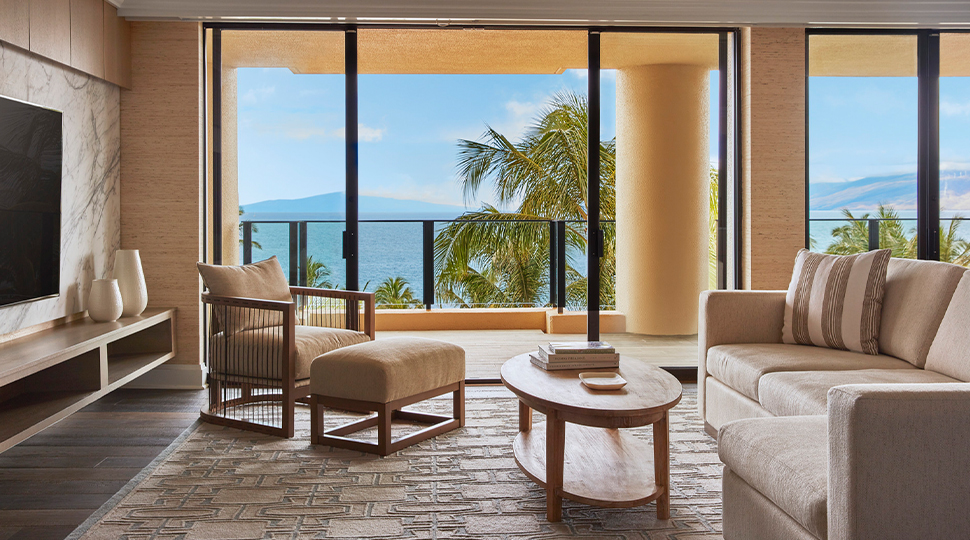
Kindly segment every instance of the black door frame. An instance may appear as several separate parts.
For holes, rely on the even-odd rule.
[[[588,221],[587,269],[588,273],[587,338],[591,341],[599,340],[600,284],[599,260],[604,250],[599,208],[600,60],[600,34],[605,33],[682,33],[715,34],[719,36],[719,95],[718,193],[719,209],[717,221],[718,239],[717,283],[719,288],[741,288],[742,263],[741,206],[741,106],[739,69],[740,63],[740,29],[735,27],[610,27],[515,25],[488,25],[484,27],[508,30],[586,30],[588,37],[588,85],[589,124],[587,181]],[[212,96],[212,231],[204,231],[204,236],[212,235],[213,263],[222,264],[222,227],[221,114],[222,110],[221,65],[221,34],[222,30],[325,31],[341,31],[345,33],[344,67],[345,85],[346,173],[346,218],[343,244],[348,290],[359,289],[359,178],[357,29],[433,29],[444,31],[467,28],[482,29],[483,25],[450,25],[444,29],[432,24],[385,24],[361,25],[310,23],[214,23],[203,23],[203,45],[205,49],[207,31],[212,30],[212,64],[211,85],[206,85]],[[734,220],[728,224],[727,202],[734,207]],[[733,228],[733,246],[728,246],[728,227]],[[730,194],[725,179],[730,171],[733,178]],[[732,265],[734,279],[728,284],[728,263]],[[689,368],[668,368],[673,372]],[[729,159],[729,152],[733,154],[733,166]],[[690,378],[685,370],[682,376]],[[730,111],[734,119],[727,118]],[[733,137],[733,147],[728,142]]]
[[[940,33],[966,33],[966,30],[915,29],[807,29],[805,40],[805,101],[806,113],[805,127],[806,131],[805,146],[805,244],[807,249],[810,243],[809,174],[809,80],[810,40],[812,35],[902,35],[915,36],[917,40],[918,115],[917,192],[917,255],[919,259],[940,260],[939,139],[939,119]]]

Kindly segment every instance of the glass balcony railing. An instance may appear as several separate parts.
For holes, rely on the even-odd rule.
[[[359,221],[359,282],[363,290],[376,292],[378,308],[414,308],[545,307],[585,310],[587,269],[586,248],[586,223],[582,221],[530,220],[390,220],[369,219]],[[240,264],[277,256],[292,284],[342,289],[346,284],[343,242],[344,220],[310,220],[298,221],[242,220],[240,230]],[[606,242],[601,267],[601,310],[615,309],[614,221],[603,220],[601,224]]]
[[[892,249],[892,257],[905,258],[917,258],[917,218],[867,218],[854,219],[842,218],[810,218],[809,223],[811,249],[815,251],[836,254],[852,254],[878,249]],[[966,223],[970,218],[956,217],[947,217],[940,220],[940,260],[964,266],[970,266],[970,224]]]

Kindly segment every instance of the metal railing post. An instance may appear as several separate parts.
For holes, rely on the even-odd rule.
[[[551,307],[558,307],[557,291],[558,293],[557,280],[558,265],[557,260],[557,229],[555,221],[549,221],[549,301]]]
[[[308,227],[306,222],[300,222],[298,227],[299,239],[299,266],[298,270],[299,274],[299,282],[300,286],[307,286],[308,255],[307,252],[307,229]]]
[[[296,286],[300,285],[299,278],[299,244],[298,240],[299,234],[299,222],[289,222],[289,257],[288,261],[289,277],[290,284]]]
[[[424,220],[423,224],[423,302],[427,310],[431,310],[434,300],[434,221]]]
[[[868,249],[871,251],[880,249],[880,224],[878,219],[868,219]]]
[[[566,221],[556,221],[557,232],[556,236],[557,244],[557,290],[557,301],[558,312],[562,313],[567,302],[566,291]]]
[[[244,221],[243,224],[243,264],[252,264],[252,222]]]

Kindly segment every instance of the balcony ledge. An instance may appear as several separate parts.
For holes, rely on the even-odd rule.
[[[478,309],[378,309],[376,313],[376,331],[477,330],[540,330],[546,333],[567,334],[582,334],[586,332],[586,320],[587,316],[585,311],[565,311],[560,314],[555,308],[482,308]],[[600,316],[600,332],[605,333],[625,333],[625,315],[616,311],[601,311]]]

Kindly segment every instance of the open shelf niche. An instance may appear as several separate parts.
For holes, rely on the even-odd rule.
[[[154,368],[175,356],[175,309],[156,309],[147,310],[139,316],[123,318],[113,322],[101,323],[85,318],[43,330],[0,344],[0,452],[4,451]]]

